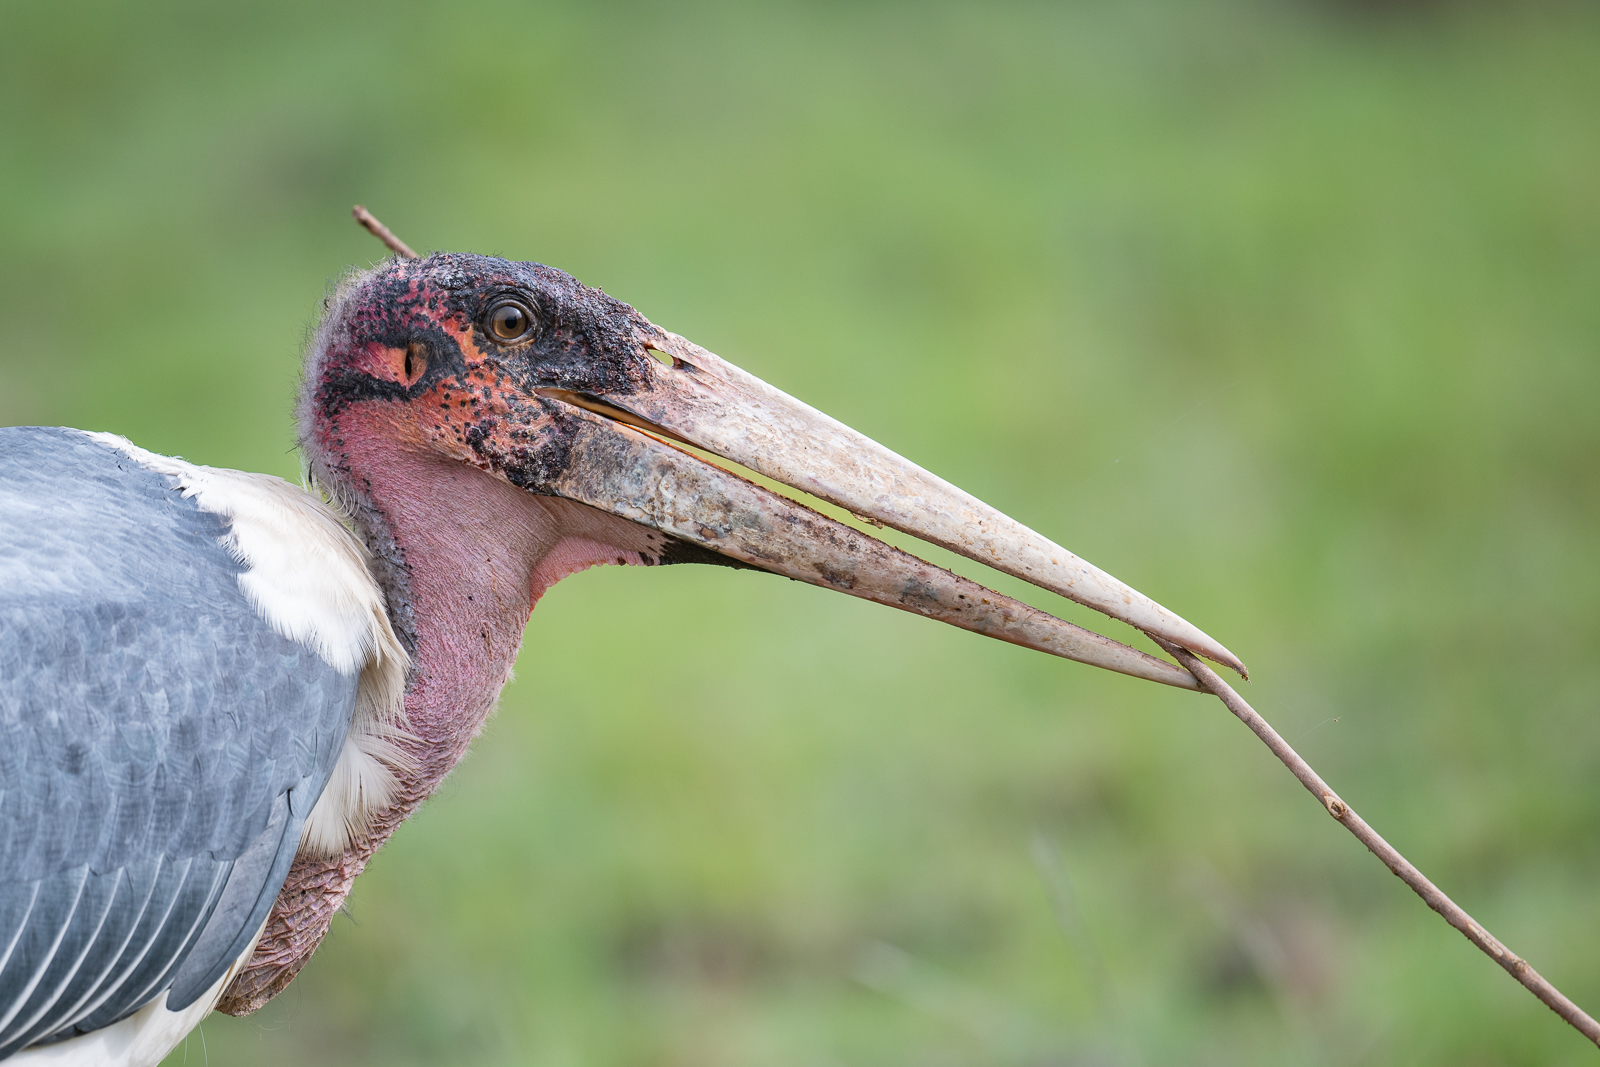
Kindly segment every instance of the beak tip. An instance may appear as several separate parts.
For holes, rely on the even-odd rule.
[[[1216,646],[1216,651],[1220,651],[1223,655],[1218,655],[1212,650],[1191,650],[1232,670],[1239,675],[1242,680],[1249,681],[1249,672],[1247,666],[1238,658],[1220,646]]]
[[[1212,637],[1180,619],[1177,626],[1159,631],[1143,627],[1146,633],[1164,647],[1169,644],[1178,646],[1197,656],[1232,670],[1245,680],[1249,679],[1248,669],[1241,659]]]
[[[1248,669],[1242,661],[1220,645],[1216,645],[1209,649],[1190,649],[1196,653],[1232,670],[1245,680],[1249,679]]]

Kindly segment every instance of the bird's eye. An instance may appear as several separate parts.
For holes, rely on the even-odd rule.
[[[523,339],[530,331],[533,324],[532,312],[523,303],[507,300],[494,305],[489,311],[486,317],[487,330],[495,340],[508,343]]]

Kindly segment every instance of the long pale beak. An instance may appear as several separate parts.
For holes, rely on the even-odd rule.
[[[1175,686],[1197,688],[1188,671],[1036,609],[911,556],[669,444],[654,435],[675,438],[844,508],[856,516],[903,531],[1120,619],[1142,630],[1244,673],[1243,664],[1226,648],[1180,617],[1065,549],[848,427],[676,335],[661,331],[647,346],[672,358],[654,365],[644,386],[602,396],[551,389],[536,390],[548,399],[586,410],[564,471],[542,489],[599,508],[752,566],[918,613],[1037,650]]]

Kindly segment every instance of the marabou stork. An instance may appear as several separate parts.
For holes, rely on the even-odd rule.
[[[476,255],[437,254],[351,274],[329,299],[305,361],[299,435],[314,494],[278,479],[156,456],[115,435],[34,426],[0,429],[0,1057],[21,1064],[155,1065],[210,1010],[248,1013],[282,990],[311,956],[367,859],[441,783],[483,725],[509,675],[533,604],[558,579],[597,564],[711,563],[774,572],[1056,655],[1175,686],[1198,688],[1191,673],[923,562],[679,447],[683,443],[1052,591],[1242,672],[1236,656],[1181,618],[1050,541],[868,439],[556,269]]]

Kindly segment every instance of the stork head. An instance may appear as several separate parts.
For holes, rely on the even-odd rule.
[[[631,562],[720,562],[772,572],[936,618],[974,631],[1132,675],[1193,689],[1192,676],[1175,666],[955,576],[731,472],[682,446],[689,445],[837,505],[872,523],[895,528],[1077,601],[1243,673],[1237,657],[1189,623],[1059,546],[867,438],[643,317],[635,309],[548,266],[466,254],[436,254],[423,259],[392,261],[349,280],[331,300],[310,359],[301,419],[314,474],[360,497],[359,473],[341,468],[346,438],[357,420],[397,457],[422,455],[475,470],[527,494],[592,508],[633,529]]]

